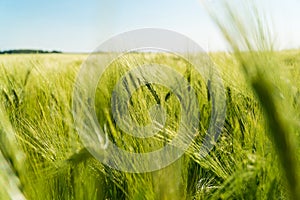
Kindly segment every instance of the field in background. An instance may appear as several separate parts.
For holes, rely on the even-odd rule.
[[[148,59],[158,61],[178,68],[191,84],[197,89],[201,116],[200,131],[195,141],[182,158],[166,168],[151,173],[133,174],[117,171],[103,165],[91,156],[82,144],[73,124],[72,111],[72,93],[76,74],[87,55],[69,55],[65,54],[55,55],[0,55],[0,150],[0,199],[53,199],[249,199],[288,199],[289,190],[284,169],[280,165],[280,153],[285,149],[276,149],[273,144],[271,127],[266,124],[269,116],[263,113],[264,105],[260,104],[253,92],[251,82],[245,78],[239,60],[234,54],[218,53],[211,53],[210,57],[220,71],[226,91],[226,119],[222,134],[215,147],[205,159],[199,159],[196,154],[208,124],[211,110],[211,101],[208,96],[205,85],[198,75],[190,71],[186,65],[171,57],[150,55]],[[274,84],[268,87],[269,91],[276,96],[276,114],[286,122],[286,128],[290,131],[293,142],[299,142],[300,82],[300,51],[290,51],[274,52],[272,57],[264,60],[267,67],[270,62],[277,64],[276,75],[266,69],[267,78]],[[109,102],[109,94],[113,87],[113,77],[117,79],[123,73],[113,68],[99,84],[95,102],[99,123],[108,127],[110,139],[123,148],[141,152],[160,147],[173,135],[161,135],[144,142],[127,137],[112,124]],[[176,130],[176,126],[178,107],[175,98],[168,94],[168,89],[158,86],[140,88],[132,99],[132,107],[147,111],[147,106],[158,101],[167,108],[170,119],[167,123],[169,130]],[[299,149],[297,145],[297,153],[289,156],[299,161]],[[141,115],[143,119],[139,123],[144,124],[148,122],[147,116]],[[299,166],[293,166],[299,171]]]

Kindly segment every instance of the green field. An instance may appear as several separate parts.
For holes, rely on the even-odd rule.
[[[238,61],[232,54],[213,53],[209,56],[221,72],[226,92],[227,112],[222,134],[214,148],[205,159],[200,159],[197,155],[210,115],[210,101],[207,97],[206,87],[201,87],[201,77],[181,65],[182,73],[199,93],[199,106],[201,111],[200,132],[184,156],[168,167],[154,172],[135,174],[118,171],[101,164],[83,146],[73,124],[72,111],[72,92],[76,74],[87,55],[0,55],[1,79],[1,148],[0,195],[1,199],[16,199],[13,195],[23,195],[28,199],[276,199],[288,199],[289,184],[286,177],[298,175],[293,173],[293,167],[298,171],[299,167],[290,165],[282,167],[280,154],[285,154],[291,148],[280,147],[282,140],[276,142],[276,132],[269,125],[268,118],[270,114],[263,114],[264,105],[260,103],[252,89],[251,83],[245,79]],[[268,78],[275,85],[268,85],[268,90],[272,95],[275,105],[273,114],[283,123],[284,130],[288,130],[289,145],[295,145],[299,141],[300,61],[300,51],[273,52],[272,62],[278,64],[277,71]],[[164,100],[168,90],[158,85],[152,87],[162,104],[167,108],[168,116],[171,120],[166,122],[170,135],[161,134],[146,141],[132,139],[114,126],[111,120],[109,97],[114,80],[124,73],[120,70],[116,71],[114,63],[110,69],[99,83],[95,106],[100,125],[107,124],[110,133],[109,138],[124,149],[142,152],[161,147],[176,129],[176,125],[178,106],[173,96],[168,101]],[[143,112],[147,110],[147,105],[155,103],[155,97],[149,88],[144,87],[132,97],[132,106]],[[178,66],[179,61],[166,55],[147,55],[147,59],[159,61],[170,66]],[[142,124],[147,122],[147,116],[137,112],[136,120]],[[284,156],[298,160],[297,152],[293,151]],[[141,58],[145,59],[145,55],[134,55]],[[291,169],[286,176],[286,167]]]

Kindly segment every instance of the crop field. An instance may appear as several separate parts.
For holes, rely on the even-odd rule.
[[[90,56],[86,54],[22,54],[0,55],[0,200],[61,200],[126,199],[130,200],[153,199],[179,200],[188,199],[300,199],[300,50],[274,50],[265,24],[258,17],[243,19],[231,14],[237,12],[231,7],[224,14],[227,18],[218,17],[211,12],[211,16],[231,47],[230,52],[211,52],[207,55],[219,74],[225,97],[224,123],[219,129],[221,134],[205,156],[201,154],[204,139],[208,131],[216,109],[213,105],[219,97],[211,90],[215,87],[210,81],[210,76],[207,80],[186,60],[171,53],[139,52],[126,53],[111,62],[98,81],[94,91],[94,101],[76,91],[78,78],[78,74]],[[93,155],[102,153],[111,143],[126,152],[143,154],[163,148],[167,144],[172,144],[174,149],[184,149],[183,155],[170,164],[157,169],[134,173],[113,168],[103,155],[103,162]],[[168,66],[175,70],[189,87],[177,90],[195,91],[197,102],[184,104],[185,96],[176,95],[173,91],[164,84],[151,83],[141,84],[141,79],[132,77],[127,72],[146,63],[154,63],[159,67]],[[194,130],[192,141],[188,147],[184,148],[185,141],[173,144],[179,130],[181,121],[185,120],[184,111],[191,113],[195,112],[199,119],[194,127],[186,127],[182,130]],[[126,117],[119,99],[115,97],[116,86],[124,76],[128,77],[122,94],[124,98],[128,96]],[[84,132],[89,137],[95,132],[101,144],[99,152],[93,152],[80,133]],[[156,133],[144,138],[129,134],[141,127],[157,129]],[[126,157],[110,161],[121,164],[125,162],[134,169],[144,165],[137,160],[133,162]],[[84,109],[74,109],[76,94],[82,95],[79,105],[84,105]],[[163,79],[173,72],[169,69],[153,75]],[[174,152],[149,162],[163,163]],[[110,54],[101,52],[97,58],[104,59]],[[97,131],[99,127],[106,135],[99,135]],[[95,116],[90,114],[89,109],[95,110]],[[95,117],[99,126],[91,122]],[[78,118],[84,123],[78,125]],[[124,123],[120,125],[119,121],[125,119]],[[162,116],[160,108],[165,109]],[[185,140],[191,137],[178,138]]]
[[[200,159],[196,154],[201,143],[201,133],[182,158],[165,168],[154,172],[135,174],[117,171],[103,165],[86,150],[73,126],[72,109],[72,91],[76,74],[87,55],[4,55],[0,56],[1,66],[1,189],[1,199],[9,199],[10,195],[23,195],[29,199],[171,199],[262,199],[287,198],[288,185],[280,164],[280,159],[277,155],[284,149],[278,149],[273,145],[272,128],[267,126],[266,117],[258,100],[245,79],[236,59],[231,54],[215,53],[209,55],[220,70],[226,90],[227,107],[225,124],[221,136],[213,149],[205,159]],[[284,120],[284,128],[289,129],[291,142],[299,141],[299,124],[300,52],[295,51],[274,52],[276,61],[281,66],[280,80],[272,80],[282,84],[270,86],[269,91],[277,96],[276,115]],[[104,77],[97,92],[95,105],[100,124],[109,124],[110,138],[114,138],[115,143],[129,150],[147,151],[147,148],[158,148],[164,144],[166,137],[157,136],[146,142],[139,141],[125,136],[110,123],[108,96],[112,84]],[[210,104],[205,87],[200,87],[201,77],[184,72],[200,93],[201,126],[205,129],[209,120]],[[167,90],[155,85],[152,89],[168,110],[168,117],[172,119],[166,122],[171,134],[175,127],[177,107],[175,99],[166,100]],[[146,111],[146,105],[155,103],[155,97],[149,88],[144,87],[132,97],[133,106],[140,106],[137,110]],[[165,55],[148,55],[149,59],[157,59],[174,67],[179,61]],[[119,75],[112,70],[107,70],[110,78]],[[297,152],[293,152],[289,156],[293,159],[299,159]],[[139,118],[141,124],[147,122],[146,116],[144,122]],[[144,102],[147,98],[151,102]]]

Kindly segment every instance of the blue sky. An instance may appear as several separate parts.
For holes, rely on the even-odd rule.
[[[206,50],[224,50],[226,45],[219,32],[206,13],[199,0],[84,0],[51,0],[47,1],[37,0],[0,0],[0,50],[12,49],[29,48],[49,50],[60,50],[70,52],[91,52],[102,42],[117,34],[134,29],[149,27],[169,29],[184,34],[197,42]],[[264,7],[266,11],[272,15],[272,20],[275,27],[275,33],[277,41],[277,47],[281,49],[286,48],[300,48],[300,1],[296,0],[288,0],[284,1],[278,0],[264,0]],[[209,0],[213,3],[219,0]]]

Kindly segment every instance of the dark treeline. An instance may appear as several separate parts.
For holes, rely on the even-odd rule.
[[[18,49],[16,50],[10,50],[0,51],[0,54],[40,54],[55,53],[63,53],[60,51],[46,51],[42,50],[26,49]]]

